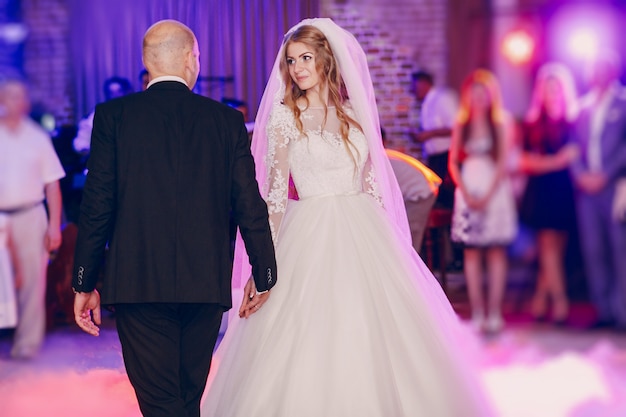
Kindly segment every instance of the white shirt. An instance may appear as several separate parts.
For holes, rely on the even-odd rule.
[[[421,126],[424,131],[443,128],[452,128],[458,111],[458,100],[456,95],[451,89],[433,87],[428,92],[423,102],[420,117]],[[424,143],[424,149],[427,155],[431,156],[443,153],[449,151],[451,140],[451,135],[437,137],[431,138]]]
[[[157,77],[149,82],[147,86],[147,88],[158,82],[165,81],[177,81],[182,83],[188,87],[189,87],[186,81],[182,78],[178,76],[172,75],[164,75],[166,76],[161,76]]]
[[[95,112],[91,112],[87,117],[83,119],[79,122],[77,134],[73,141],[73,146],[76,151],[80,153],[90,151],[91,134],[93,129],[93,123]]]
[[[0,209],[11,209],[44,200],[44,187],[48,184],[63,178],[65,173],[52,144],[50,137],[42,128],[29,118],[25,118],[15,131],[8,130],[5,126],[0,125]]]
[[[587,151],[587,162],[590,171],[599,172],[602,170],[602,155],[601,140],[602,134],[609,108],[619,89],[620,85],[616,83],[608,89],[602,97],[597,98],[597,92],[595,92],[592,101],[595,105],[590,114],[590,133]]]

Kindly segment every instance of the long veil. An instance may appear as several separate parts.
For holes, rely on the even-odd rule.
[[[383,147],[376,100],[365,53],[355,37],[328,18],[304,19],[288,31],[285,40],[291,32],[304,25],[312,25],[322,31],[328,40],[339,67],[339,71],[346,86],[351,105],[368,141],[371,162],[375,173],[377,184],[388,219],[398,227],[404,237],[410,242],[410,233],[404,204],[399,186]],[[260,186],[262,198],[267,198],[268,192],[267,164],[268,140],[266,129],[270,114],[274,106],[281,105],[285,90],[279,68],[280,61],[284,56],[285,43],[283,42],[277,56],[257,113],[251,148],[256,167],[256,179]],[[233,273],[233,288],[236,290],[244,286],[251,273],[251,269],[242,239],[238,234],[235,250]]]

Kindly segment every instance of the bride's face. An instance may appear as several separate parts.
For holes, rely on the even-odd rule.
[[[319,90],[320,78],[317,72],[316,66],[315,55],[312,48],[303,43],[297,42],[292,42],[287,47],[287,63],[290,75],[292,79],[301,90],[306,91],[312,89],[315,91]]]

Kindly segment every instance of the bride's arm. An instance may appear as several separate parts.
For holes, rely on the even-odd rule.
[[[362,182],[363,180],[363,190],[368,194],[373,197],[380,206],[384,208],[382,196],[377,180],[376,173],[373,166],[369,155],[363,171]]]
[[[289,174],[288,145],[290,140],[293,139],[298,132],[293,123],[293,117],[288,109],[281,106],[272,112],[267,128],[268,140],[268,148],[266,164],[268,171],[266,187],[267,192],[266,197],[266,201],[268,208],[269,219],[274,246],[276,246],[280,228],[286,208],[288,198],[289,182]]]

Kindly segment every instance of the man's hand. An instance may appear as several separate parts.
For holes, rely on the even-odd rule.
[[[613,218],[615,221],[622,222],[626,222],[626,178],[621,178],[623,179],[618,180],[615,191],[612,210]]]
[[[577,179],[577,184],[580,189],[588,194],[595,194],[602,190],[605,187],[607,180],[605,175],[601,173],[592,173],[588,172],[580,175]]]
[[[239,310],[239,316],[242,318],[248,318],[260,309],[262,305],[266,302],[269,297],[269,291],[262,293],[257,293],[255,284],[253,279],[250,277],[244,289],[244,293],[243,297],[242,304]]]
[[[564,169],[568,167],[574,161],[579,158],[580,152],[578,146],[571,144],[567,144],[560,149],[556,156],[557,165],[558,169]]]
[[[46,248],[48,252],[52,252],[58,249],[62,242],[62,234],[60,228],[49,226],[46,233],[44,243]]]
[[[413,141],[418,143],[422,143],[428,140],[432,137],[431,132],[427,131],[420,131],[413,129],[409,131],[409,135]]]
[[[92,292],[86,293],[76,293],[75,297],[74,306],[75,321],[82,330],[94,336],[99,336],[99,326],[101,323],[101,319],[100,296],[97,290],[94,289]]]

